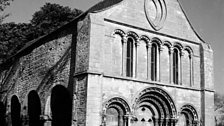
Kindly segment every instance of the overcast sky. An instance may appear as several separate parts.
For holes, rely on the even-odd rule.
[[[224,54],[223,52],[224,48],[224,44],[223,40],[224,36],[224,0],[179,0],[183,7],[190,21],[194,28],[203,39],[205,41],[211,44],[214,51],[214,57],[215,79],[215,90],[219,92],[224,94]],[[6,13],[7,12],[11,13],[11,16],[7,18],[6,22],[27,22],[31,19],[34,12],[39,10],[39,8],[45,4],[45,2],[57,3],[66,6],[70,6],[73,10],[73,8],[77,8],[82,10],[86,10],[90,7],[101,0],[14,0],[11,5],[11,6],[6,9]]]

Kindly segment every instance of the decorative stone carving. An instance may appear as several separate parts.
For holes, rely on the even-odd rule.
[[[167,14],[167,10],[166,5],[164,0],[145,0],[145,4],[144,5],[146,17],[150,24],[154,30],[160,30],[162,28],[166,18]]]
[[[130,109],[127,103],[127,102],[122,99],[118,97],[114,97],[116,98],[113,98],[106,102],[105,107],[106,109],[110,107],[112,107],[110,106],[114,104],[112,103],[118,103],[122,105],[125,109],[126,114],[127,113],[130,113]]]

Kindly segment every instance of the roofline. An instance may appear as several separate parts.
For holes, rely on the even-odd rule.
[[[179,0],[177,0],[178,3],[183,13],[186,18],[186,19],[189,24],[191,28],[195,34],[199,39],[201,42],[202,40],[202,42],[207,44],[202,38],[201,36],[200,38],[200,36],[194,28],[189,19],[186,13],[185,12],[185,11],[181,4]]]
[[[15,61],[23,56],[28,54],[34,50],[36,48],[46,43],[47,42],[38,42],[45,39],[46,39],[46,37],[52,36],[58,33],[59,32],[64,30],[69,27],[73,27],[74,24],[81,20],[85,18],[88,13],[96,13],[102,11],[103,11],[112,7],[118,4],[124,0],[113,0],[113,2],[111,3],[106,0],[107,1],[102,1],[89,8],[88,10],[82,13],[75,18],[70,22],[53,31],[46,35],[44,35],[36,39],[30,41],[21,49],[15,54],[6,59],[1,65],[0,63],[0,73],[3,69],[4,70],[11,66],[14,62]]]
[[[15,54],[11,56],[4,61],[2,62],[4,63],[0,64],[0,71],[4,70],[11,66],[14,62],[15,61],[23,56],[28,54],[34,50],[36,48],[48,42],[38,42],[45,39],[50,36],[53,36],[61,31],[62,31],[69,27],[72,27],[74,23],[75,23],[84,18],[88,13],[88,11],[87,11],[85,12],[84,12],[78,16],[70,22],[53,31],[46,35],[44,35],[36,39],[32,40],[27,43],[26,44],[26,45]]]

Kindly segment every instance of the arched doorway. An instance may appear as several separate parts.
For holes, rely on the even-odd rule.
[[[176,114],[177,114],[175,105],[171,97],[163,90],[159,88],[153,87],[152,87],[144,90],[140,93],[138,98],[136,98],[135,103],[134,110],[134,114],[136,117],[136,118],[133,122],[133,126],[174,126],[176,122]]]
[[[6,112],[6,108],[4,103],[2,102],[0,102],[0,126],[5,126],[6,124],[6,119],[5,121],[6,115],[5,117]]]
[[[50,100],[51,104],[50,104],[52,112],[52,126],[71,126],[72,112],[72,100],[68,91],[64,86],[60,85],[56,85],[52,90],[51,98]]]
[[[21,105],[17,96],[13,95],[15,96],[12,96],[11,101],[11,116],[12,126],[21,126],[21,119],[20,115],[21,109]]]
[[[177,126],[197,126],[198,124],[198,115],[195,108],[191,105],[185,105],[182,107],[181,108],[180,116],[178,120]]]
[[[29,122],[29,126],[41,126],[40,120],[41,110],[41,105],[39,96],[36,91],[33,90],[29,92],[28,97],[28,108]]]
[[[105,113],[105,118],[102,120],[106,121],[102,123],[106,123],[106,126],[128,126],[128,115],[126,114],[130,113],[130,109],[128,105],[123,99],[116,97],[111,99],[105,104],[106,113],[105,111],[104,115]]]

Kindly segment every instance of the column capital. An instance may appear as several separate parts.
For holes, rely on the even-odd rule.
[[[160,45],[159,50],[160,52],[164,50],[165,49],[161,46]]]
[[[151,45],[153,45],[149,42],[147,42],[146,45],[147,48],[151,48]]]
[[[127,43],[127,36],[123,36],[122,39],[122,43]]]
[[[140,41],[139,38],[136,42],[135,40],[135,45],[138,46],[140,45]]]
[[[174,50],[173,46],[172,48],[171,46],[169,49],[169,54],[173,54]]]
[[[180,50],[180,55],[183,56],[185,55],[185,52],[181,51]]]

